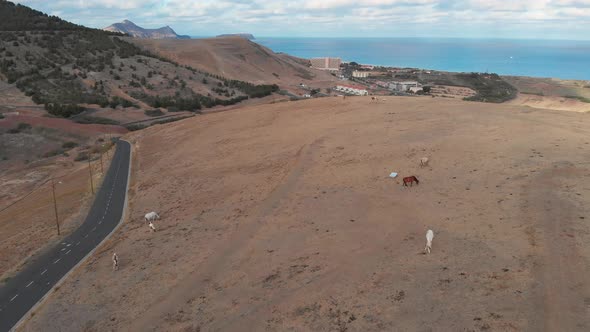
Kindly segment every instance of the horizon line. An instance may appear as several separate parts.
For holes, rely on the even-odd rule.
[[[259,36],[254,33],[250,33],[257,39],[272,38],[297,39],[303,38],[310,39],[447,39],[470,40],[515,40],[538,41],[560,41],[583,42],[590,42],[590,39],[565,39],[549,38],[515,37],[507,38],[509,37],[453,37],[431,36],[404,36],[406,37],[398,36],[267,36],[261,35]],[[234,34],[241,34],[239,33],[222,33],[210,35],[194,35],[186,33],[182,35],[187,35],[193,38],[215,38],[220,35],[227,34],[229,35]]]

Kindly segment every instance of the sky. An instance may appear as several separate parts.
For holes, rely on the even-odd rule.
[[[422,37],[546,39],[590,40],[590,0],[487,0],[286,0],[62,0],[21,0],[16,2],[81,25],[97,28],[103,28],[113,23],[128,19],[145,28],[154,28],[169,25],[179,34],[195,36],[211,36],[224,33],[248,32],[258,37]]]

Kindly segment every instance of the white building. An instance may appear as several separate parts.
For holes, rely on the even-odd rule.
[[[419,92],[422,91],[423,91],[423,87],[419,86],[415,87],[411,87],[407,90],[410,92],[414,93],[414,94]]]
[[[363,87],[359,86],[347,85],[337,85],[334,89],[341,92],[355,95],[364,96],[368,95],[368,91]]]
[[[407,92],[410,88],[414,88],[421,87],[421,84],[416,81],[394,81],[389,84],[389,89],[395,91],[403,92]]]
[[[352,72],[352,77],[359,78],[368,78],[369,76],[369,72],[367,71],[358,71],[356,70]]]

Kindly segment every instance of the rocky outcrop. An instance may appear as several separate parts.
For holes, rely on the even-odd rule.
[[[254,40],[255,38],[252,34],[244,33],[238,33],[236,34],[223,34],[216,36],[219,37],[239,37],[244,38],[250,40]]]
[[[124,33],[136,38],[159,39],[190,39],[190,36],[178,35],[171,27],[167,26],[156,29],[146,29],[139,26],[128,20],[124,20],[123,22],[119,23],[115,23],[103,29],[104,30],[108,31]]]

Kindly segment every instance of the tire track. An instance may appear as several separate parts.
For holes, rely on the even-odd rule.
[[[534,250],[536,258],[533,267],[533,288],[531,317],[529,319],[531,331],[578,331],[590,329],[590,319],[587,302],[590,295],[588,284],[588,276],[590,272],[587,260],[581,254],[572,235],[577,227],[575,223],[578,219],[578,207],[564,196],[562,179],[573,177],[580,178],[581,170],[570,166],[546,170],[533,179],[526,189],[529,207],[525,207],[525,216],[534,221],[535,231],[530,243],[536,243],[537,247]]]
[[[319,138],[308,145],[301,147],[295,155],[291,170],[281,183],[272,190],[253,215],[252,221],[235,230],[227,241],[228,245],[218,254],[203,265],[199,266],[176,285],[173,290],[150,307],[149,311],[142,314],[141,320],[135,320],[128,330],[135,331],[142,331],[155,330],[166,314],[174,311],[204,289],[206,285],[198,282],[205,276],[210,279],[226,270],[231,264],[231,258],[250,242],[255,235],[265,224],[262,220],[280,206],[280,202],[291,192],[308,165],[312,162],[314,149],[323,142],[325,138]]]

